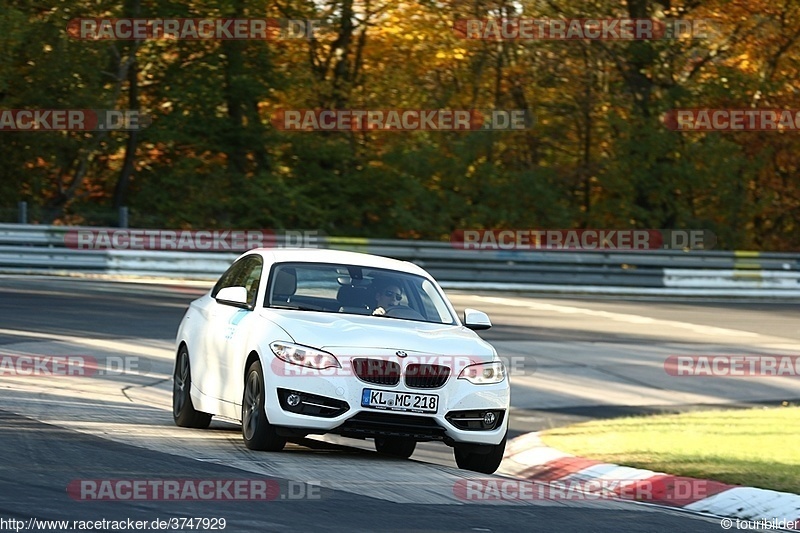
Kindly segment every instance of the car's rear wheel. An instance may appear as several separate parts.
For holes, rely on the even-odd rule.
[[[193,405],[190,393],[191,387],[191,371],[188,350],[185,345],[182,345],[177,356],[173,378],[173,417],[176,424],[181,427],[197,428],[202,429],[209,427],[212,415],[206,413],[197,411]]]
[[[374,439],[376,451],[379,453],[396,457],[405,458],[409,458],[414,452],[416,445],[416,441],[410,439],[399,437],[377,437]]]
[[[492,446],[486,446],[487,453],[482,453],[476,452],[474,446],[461,446],[457,444],[454,447],[454,454],[457,465],[460,469],[469,470],[487,474],[493,474],[499,467],[503,459],[506,443],[506,435],[500,444]]]
[[[274,426],[270,424],[266,416],[265,405],[266,394],[262,367],[260,361],[254,361],[247,371],[242,406],[242,430],[244,442],[247,448],[254,450],[267,451],[279,451],[283,449],[286,443],[286,438],[278,435]]]

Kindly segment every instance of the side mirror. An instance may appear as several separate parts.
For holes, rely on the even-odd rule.
[[[492,327],[491,321],[486,313],[474,309],[468,308],[464,310],[464,326],[474,331],[488,329]]]
[[[247,291],[245,287],[235,286],[237,287],[226,287],[220,290],[215,297],[215,298],[218,303],[244,308],[250,308],[247,298]]]

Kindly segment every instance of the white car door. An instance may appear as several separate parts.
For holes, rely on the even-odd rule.
[[[230,391],[235,390],[235,382],[243,380],[240,365],[235,363],[247,355],[242,353],[246,348],[249,326],[257,314],[252,310],[255,306],[263,268],[263,261],[259,255],[249,255],[237,261],[221,279],[212,293],[212,297],[222,289],[228,287],[244,287],[247,291],[247,308],[214,301],[210,304],[208,321],[205,333],[206,374],[203,381],[204,393],[214,398],[219,402],[221,414],[234,418],[239,416],[234,404],[241,404],[241,398],[235,398],[230,395]]]

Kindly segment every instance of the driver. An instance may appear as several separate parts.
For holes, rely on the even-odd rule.
[[[402,290],[397,282],[389,281],[385,281],[376,285],[375,299],[376,303],[376,307],[372,314],[375,315],[384,315],[392,307],[398,306],[403,298]]]

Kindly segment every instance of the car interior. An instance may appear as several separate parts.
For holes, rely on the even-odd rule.
[[[375,287],[386,283],[385,275],[360,271],[348,273],[343,267],[337,271],[320,269],[316,275],[309,272],[298,272],[295,267],[282,266],[275,272],[271,290],[267,297],[268,307],[294,307],[305,310],[364,315],[372,315],[375,305]],[[415,289],[408,281],[398,279],[396,283],[402,287],[405,297],[402,305],[388,309],[385,316],[393,318],[401,318],[426,321],[432,316],[434,321],[439,317],[425,292]]]
[[[336,300],[341,304],[338,312],[369,315],[372,311],[370,303],[371,292],[367,287],[363,287],[348,285],[343,285],[339,288]]]

